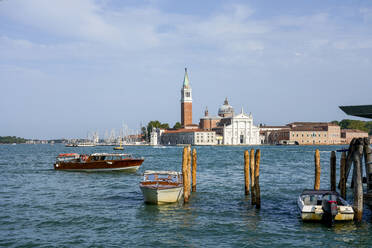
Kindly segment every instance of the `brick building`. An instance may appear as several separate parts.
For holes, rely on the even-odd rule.
[[[291,144],[308,145],[335,145],[341,143],[341,137],[340,127],[337,125],[332,123],[312,122],[295,122],[287,125],[287,127],[289,128],[271,132],[268,139],[270,144],[278,144],[287,142]]]
[[[341,142],[344,144],[350,144],[351,140],[354,138],[362,138],[369,137],[367,132],[359,130],[353,129],[341,129]]]
[[[160,144],[171,145],[185,144],[198,145],[217,145],[216,134],[214,131],[203,130],[199,129],[179,129],[177,130],[165,130],[161,136],[161,139]]]
[[[277,131],[286,130],[290,128],[287,126],[272,126],[260,125],[259,129],[260,133],[260,140],[261,144],[269,144],[271,143],[269,139],[270,135],[273,131]],[[279,131],[278,133],[280,133]]]

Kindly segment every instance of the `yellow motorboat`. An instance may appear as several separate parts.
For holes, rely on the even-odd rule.
[[[115,150],[124,150],[124,146],[123,148],[122,143],[120,140],[120,146],[112,148]]]

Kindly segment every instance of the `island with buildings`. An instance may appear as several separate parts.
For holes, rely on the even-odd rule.
[[[180,145],[184,144],[199,145],[260,145],[260,140],[259,127],[254,125],[252,114],[245,114],[242,108],[239,114],[235,114],[234,108],[228,103],[228,99],[226,98],[223,105],[218,109],[218,116],[210,116],[207,108],[204,115],[199,121],[199,124],[194,124],[192,118],[192,91],[186,67],[183,83],[181,90],[181,128],[177,129],[168,129],[154,128],[150,135],[150,145]]]
[[[217,116],[210,116],[207,108],[198,124],[194,124],[192,118],[192,91],[186,67],[181,92],[181,128],[177,129],[173,128],[152,128],[150,135],[150,145],[182,145],[186,144],[195,145],[261,145],[265,144],[270,145],[333,145],[348,144],[353,138],[360,137],[369,137],[368,132],[355,129],[342,129],[337,123],[331,122],[295,122],[282,126],[278,126],[254,125],[253,116],[244,112],[242,107],[240,113],[236,114],[233,107],[229,103],[227,97],[222,106],[219,107]]]
[[[229,102],[227,96],[222,105],[218,108],[217,115],[210,115],[207,107],[204,112],[204,116],[199,119],[197,124],[193,123],[193,103],[192,90],[187,69],[186,67],[181,89],[180,106],[180,120],[171,129],[168,124],[157,121],[150,121],[147,128],[141,125],[141,131],[130,130],[123,122],[123,128],[117,133],[114,128],[110,133],[106,131],[104,138],[99,138],[98,131],[92,133],[85,138],[45,140],[26,139],[13,136],[6,136],[0,137],[0,144],[18,144],[22,143],[31,144],[46,144],[63,143],[67,146],[103,146],[115,146],[120,144],[127,145],[202,145],[206,146],[221,145],[336,145],[349,144],[353,138],[362,138],[369,137],[372,144],[372,121],[365,121],[345,119],[341,121],[323,122],[294,122],[279,126],[263,125],[265,124],[254,125],[253,114],[244,112],[243,107],[237,114]],[[357,108],[357,113],[352,116],[365,117],[369,117],[361,110]],[[339,107],[348,114],[350,112],[349,107]],[[372,109],[372,105],[368,105],[369,108]]]

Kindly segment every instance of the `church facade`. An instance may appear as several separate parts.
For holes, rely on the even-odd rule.
[[[247,115],[242,110],[240,114],[234,116],[229,119],[229,125],[224,124],[223,131],[223,145],[260,145],[259,132],[259,128],[253,124],[253,118],[251,114]]]
[[[227,97],[225,100],[223,105],[218,109],[218,116],[209,116],[207,108],[204,115],[200,120],[198,125],[192,123],[192,91],[186,67],[183,83],[181,90],[181,129],[155,130],[151,133],[150,145],[177,145],[181,144],[202,145],[260,145],[259,128],[253,124],[253,119],[252,114],[244,114],[243,108],[240,114],[235,115],[234,109],[228,102]]]
[[[242,108],[241,113],[236,115],[233,107],[229,103],[227,98],[226,98],[223,105],[218,109],[218,116],[209,116],[207,109],[204,117],[200,119],[200,127],[206,129],[215,131],[217,135],[217,139],[219,144],[228,145],[260,145],[259,128],[253,124],[253,118],[252,114],[245,114]]]

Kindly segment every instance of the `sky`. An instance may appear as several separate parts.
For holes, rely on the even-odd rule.
[[[337,106],[344,105],[372,104],[372,1],[322,0],[268,0],[234,1],[206,0],[202,1],[134,0],[0,0],[0,136],[12,135],[27,138],[41,139],[86,137],[87,133],[97,131],[103,136],[104,132],[115,128],[119,130],[124,123],[134,130],[152,120],[169,123],[172,127],[180,118],[180,98],[185,66],[187,69],[193,93],[193,122],[198,123],[207,106],[210,115],[216,115],[226,96],[237,113],[243,106],[244,111],[253,115],[255,124],[281,125],[296,121],[328,121],[355,118],[345,115]]]

